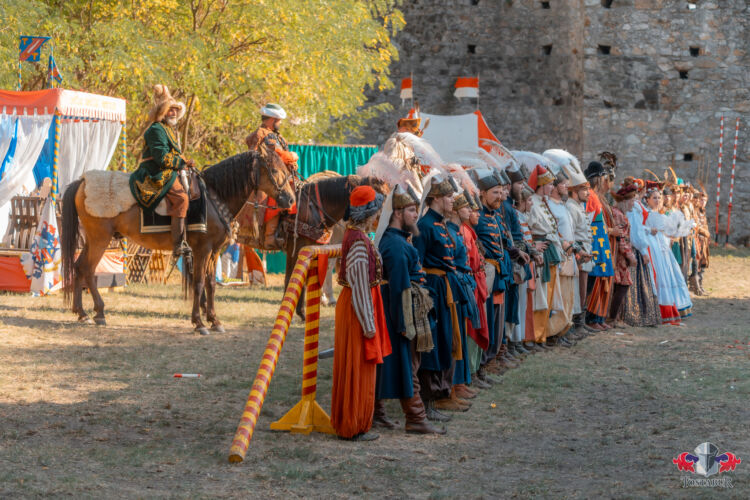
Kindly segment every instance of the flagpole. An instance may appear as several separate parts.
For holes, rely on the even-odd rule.
[[[20,52],[20,47],[21,35],[19,31],[19,45],[18,66],[18,82],[17,91],[21,92],[22,82],[22,70]]]
[[[414,108],[414,87],[413,76],[413,72],[414,71],[410,72],[410,78],[412,86],[411,107],[409,108]]]
[[[480,71],[478,71],[477,74],[477,92],[476,109],[478,112],[479,108],[479,85],[480,75]]]
[[[54,43],[52,43],[50,56],[51,58],[48,64],[48,82],[49,88],[54,88],[54,79],[52,76],[53,71],[52,64],[53,60],[54,62]]]

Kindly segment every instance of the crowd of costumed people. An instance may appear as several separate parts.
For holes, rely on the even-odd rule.
[[[648,171],[648,179],[629,177],[617,181],[617,156],[605,151],[583,169],[576,157],[562,149],[551,149],[543,152],[511,151],[491,140],[456,163],[445,163],[421,135],[419,114],[398,120],[398,130],[358,173],[380,178],[391,186],[387,197],[366,185],[352,190],[338,278],[343,288],[336,306],[331,421],[339,438],[367,441],[379,437],[371,428],[396,429],[401,426],[386,413],[385,399],[399,399],[407,433],[444,434],[452,413],[468,411],[479,391],[492,387],[506,371],[519,368],[527,357],[573,347],[584,339],[627,325],[635,327],[680,326],[692,315],[691,293],[704,295],[703,274],[709,263],[709,234],[705,212],[707,195],[667,171],[663,180]]]

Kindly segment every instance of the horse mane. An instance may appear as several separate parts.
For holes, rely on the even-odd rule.
[[[252,178],[252,169],[257,161],[264,161],[259,153],[255,151],[247,151],[227,158],[209,167],[202,171],[202,176],[207,186],[211,188],[222,200],[247,199],[255,188]]]
[[[342,176],[338,177],[331,177],[323,178],[313,182],[309,183],[304,191],[306,196],[310,196],[313,184],[318,186],[321,199],[335,205],[344,204],[348,204],[348,198],[350,193],[353,188],[351,184],[350,178],[355,176]]]

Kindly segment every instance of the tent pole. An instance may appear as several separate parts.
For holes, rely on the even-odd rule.
[[[58,177],[59,155],[59,149],[61,122],[59,111],[55,110],[54,119],[54,132],[55,130],[54,138],[53,161],[53,174],[51,195],[54,203],[57,199],[58,191]]]
[[[120,139],[121,156],[120,161],[120,171],[125,172],[127,171],[127,158],[126,135],[126,122],[123,120],[122,125]],[[127,285],[128,279],[128,242],[126,237],[121,240],[121,245],[123,253],[123,269],[125,277],[125,282]]]

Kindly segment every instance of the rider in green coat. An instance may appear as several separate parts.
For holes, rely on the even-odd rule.
[[[149,115],[150,125],[144,134],[144,147],[138,169],[131,175],[130,182],[131,192],[140,206],[147,209],[154,209],[166,196],[167,213],[172,219],[171,230],[175,256],[191,251],[185,240],[185,222],[189,201],[188,193],[180,180],[180,170],[193,165],[192,160],[186,160],[182,155],[180,146],[174,128],[185,113],[185,105],[173,99],[166,86],[156,85],[154,89],[156,102]]]

